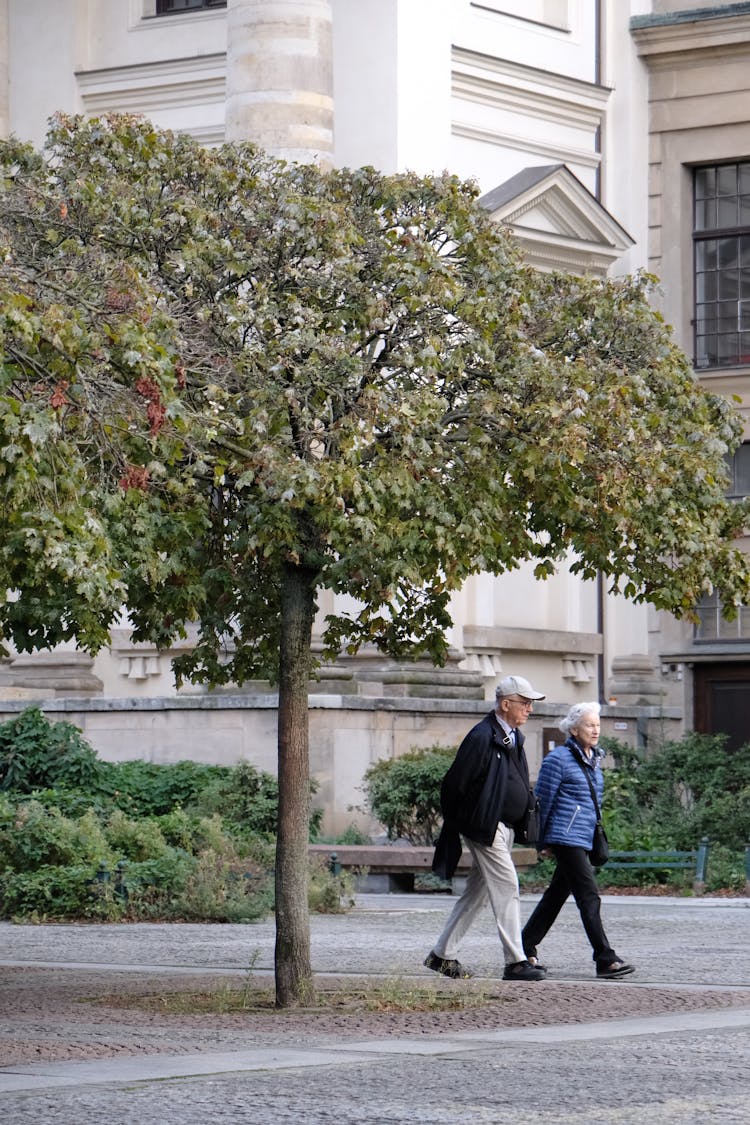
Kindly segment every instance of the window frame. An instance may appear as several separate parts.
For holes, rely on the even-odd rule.
[[[164,8],[163,5],[176,0],[155,0],[154,7],[154,17],[158,18],[189,14],[193,14],[200,11],[207,11],[226,8],[227,4],[227,0],[187,0],[184,6],[176,8]]]
[[[711,645],[747,645],[750,640],[750,607],[743,605],[739,607],[737,615],[731,622],[722,617],[720,598],[715,590],[704,596],[695,608],[699,618],[693,629],[693,642],[696,646]],[[706,636],[706,628],[710,625],[711,632]]]
[[[730,479],[726,493],[727,499],[740,499],[750,496],[750,441],[743,441],[734,451],[726,457],[728,471]],[[743,478],[746,483],[743,488]]]
[[[693,308],[693,336],[694,366],[697,372],[719,369],[750,366],[750,160],[736,159],[693,166],[692,172]],[[735,186],[732,192],[722,191],[720,185],[722,170],[734,169]],[[714,189],[699,196],[699,176],[708,177],[712,172],[714,177]],[[731,200],[735,211],[734,222],[720,221],[719,210]],[[723,251],[732,255],[732,264],[722,266],[720,258]],[[711,268],[705,268],[705,255],[714,252],[714,263]],[[707,220],[706,213],[713,204],[714,221]],[[731,319],[731,327],[722,328],[722,320]],[[732,304],[735,310],[729,319],[726,311]],[[741,190],[743,177],[747,182],[746,191]],[[716,283],[711,287],[707,279],[712,277]],[[741,221],[743,210],[747,215],[746,221]],[[733,279],[737,293],[731,293]],[[701,250],[714,242],[713,249]],[[713,288],[710,298],[705,294]]]

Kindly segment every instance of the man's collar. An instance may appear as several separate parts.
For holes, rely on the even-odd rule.
[[[500,730],[502,736],[502,742],[506,747],[514,745],[517,739],[514,735],[514,728],[510,727],[498,714],[496,710],[493,710],[492,715],[496,723]]]
[[[504,719],[503,720],[495,709],[492,713],[494,719],[498,725],[504,733],[512,733],[513,729]]]

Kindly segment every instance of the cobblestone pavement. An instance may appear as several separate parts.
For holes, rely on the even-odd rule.
[[[597,982],[576,909],[567,905],[540,953],[550,968],[549,980],[529,985],[502,982],[498,944],[489,913],[470,931],[460,957],[478,973],[473,982],[451,982],[451,988],[481,988],[487,1004],[450,1013],[242,1013],[188,1016],[124,1006],[122,997],[272,981],[275,933],[272,922],[248,926],[160,925],[0,926],[0,1120],[10,1123],[177,1122],[392,1122],[516,1122],[520,1112],[542,1123],[737,1123],[750,1121],[750,900],[606,898],[602,909],[605,925],[618,954],[637,964],[638,974],[622,982]],[[322,984],[334,975],[377,976],[398,990],[419,983],[443,984],[421,964],[453,904],[449,896],[361,895],[353,912],[311,918],[313,968]],[[523,896],[524,918],[532,910],[537,896]]]

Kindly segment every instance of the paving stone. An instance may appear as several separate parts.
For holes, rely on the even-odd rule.
[[[460,958],[479,974],[471,982],[449,982],[458,989],[479,988],[490,1000],[479,1008],[445,1013],[235,1013],[224,1015],[175,1015],[105,1002],[106,996],[191,990],[252,982],[271,986],[275,935],[272,921],[250,926],[138,925],[0,926],[0,1119],[12,1123],[121,1123],[292,1122],[424,1123],[517,1122],[520,1112],[541,1125],[747,1123],[750,1100],[750,900],[607,898],[602,909],[606,928],[618,953],[637,964],[637,975],[618,982],[597,981],[575,907],[567,905],[541,951],[551,977],[537,984],[503,983],[499,948],[489,913],[469,932]],[[453,903],[440,895],[361,895],[351,913],[312,917],[313,967],[321,983],[368,974],[401,989],[416,983],[447,987],[421,964]],[[537,897],[523,896],[523,916],[530,914]]]

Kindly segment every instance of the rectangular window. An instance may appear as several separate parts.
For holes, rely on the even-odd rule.
[[[695,362],[696,369],[745,365],[750,365],[750,161],[694,169]]]
[[[727,491],[727,497],[734,499],[750,496],[750,442],[744,442],[735,450],[734,454],[728,457],[727,461],[730,474],[730,481]]]
[[[741,606],[734,621],[728,621],[722,617],[720,600],[715,592],[710,595],[705,595],[696,608],[700,620],[695,627],[694,639],[696,643],[750,642],[750,606]]]
[[[226,7],[227,0],[156,0],[156,15],[168,15],[192,10],[216,8]]]

